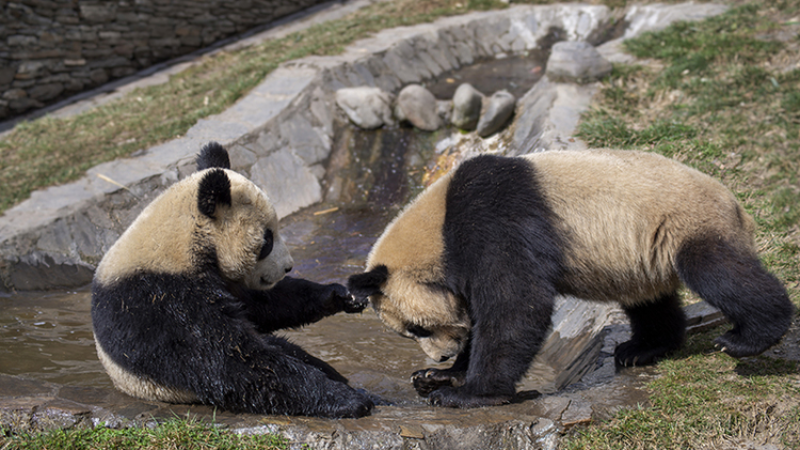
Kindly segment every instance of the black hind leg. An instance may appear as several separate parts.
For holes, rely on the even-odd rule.
[[[686,325],[686,321],[677,292],[664,295],[654,302],[646,303],[632,307],[623,307],[630,321],[632,332],[632,339],[619,345],[615,350],[615,362],[621,366],[641,366],[655,363],[669,352],[679,348],[683,342]]]
[[[750,356],[759,354],[778,342],[787,330],[791,322],[794,308],[782,284],[772,275],[765,270],[755,256],[738,250],[721,239],[703,238],[686,243],[677,255],[677,268],[679,276],[686,285],[709,303],[719,309],[733,323],[733,329],[714,341],[722,350],[734,357]]]

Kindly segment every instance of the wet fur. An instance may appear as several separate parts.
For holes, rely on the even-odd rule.
[[[716,341],[732,356],[756,355],[778,342],[788,327],[794,309],[781,283],[759,264],[753,240],[753,223],[726,188],[708,176],[666,158],[647,153],[618,151],[586,151],[582,152],[543,152],[516,159],[485,155],[468,160],[415,201],[385,231],[368,257],[367,274],[351,276],[348,287],[357,296],[369,296],[385,323],[405,335],[411,323],[430,327],[431,332],[453,323],[472,326],[453,367],[461,370],[417,372],[414,384],[436,404],[465,407],[504,403],[515,395],[515,384],[525,373],[548,333],[555,294],[570,294],[590,300],[619,302],[632,322],[633,338],[616,349],[615,356],[619,365],[649,364],[682,345],[685,323],[677,291],[682,282],[729,317],[735,328]],[[422,230],[426,216],[440,217],[442,204],[445,209],[445,218]],[[441,237],[445,246],[432,252],[417,243],[435,242]],[[418,257],[433,269],[424,274],[416,262]],[[468,311],[468,320],[458,318],[461,307]],[[460,387],[449,386],[450,381],[461,383]],[[403,245],[394,245],[402,234]]]
[[[324,285],[283,276],[291,267],[291,256],[276,249],[263,260],[258,260],[266,228],[275,231],[276,247],[285,248],[277,235],[278,219],[267,196],[247,179],[229,170],[227,152],[213,143],[205,148],[198,159],[200,171],[167,190],[147,207],[100,262],[93,284],[92,317],[99,358],[119,390],[142,399],[180,403],[199,402],[235,412],[342,417],[359,417],[370,413],[373,405],[368,395],[352,389],[335,369],[282,338],[270,334],[276,330],[302,326],[338,312],[359,310],[341,284]],[[273,288],[255,289],[248,286],[262,282],[262,274]]]

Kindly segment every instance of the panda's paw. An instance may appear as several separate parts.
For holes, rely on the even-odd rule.
[[[359,299],[352,295],[348,293],[347,297],[344,301],[344,311],[347,313],[359,313],[363,311],[368,305],[368,298],[363,298]]]
[[[360,302],[355,299],[343,285],[334,283],[327,285],[326,300],[329,305],[332,305],[332,314],[338,312],[343,311],[347,313],[357,313],[362,311],[367,305],[367,301]]]
[[[429,399],[430,404],[436,406],[459,408],[470,408],[490,406],[495,406],[510,403],[513,397],[505,395],[475,395],[468,392],[464,388],[443,387],[436,390],[430,394]]]
[[[650,365],[655,363],[664,357],[670,349],[663,347],[647,348],[631,340],[618,345],[615,350],[615,362],[618,367],[630,367]]]
[[[466,375],[465,372],[450,371],[446,370],[440,370],[431,368],[419,370],[413,373],[411,379],[413,386],[420,396],[426,397],[432,392],[443,387],[458,387],[464,384]]]

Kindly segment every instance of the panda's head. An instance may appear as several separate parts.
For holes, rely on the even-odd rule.
[[[201,215],[197,223],[195,246],[205,250],[212,250],[221,273],[228,281],[241,284],[251,289],[261,290],[273,288],[291,269],[293,262],[285,243],[279,233],[279,223],[274,207],[265,193],[248,179],[231,170],[227,152],[218,143],[210,143],[203,148],[197,160],[197,208]]]
[[[470,320],[463,301],[442,285],[431,281],[429,277],[430,273],[415,273],[400,269],[392,271],[384,265],[379,265],[364,273],[351,276],[348,281],[348,288],[355,298],[360,300],[368,297],[371,304],[384,323],[402,336],[416,340],[424,352],[434,361],[441,362],[458,355],[466,344],[470,330]]]
[[[448,173],[435,182],[406,207],[388,226],[373,247],[367,259],[366,272],[351,276],[348,281],[348,289],[359,300],[368,298],[384,323],[403,336],[415,339],[428,356],[439,362],[458,355],[465,345],[469,335],[471,323],[464,300],[448,289],[445,280],[445,265],[443,229],[446,209],[446,197],[451,177]]]
[[[204,272],[217,271],[227,283],[259,290],[269,289],[279,282],[292,267],[293,261],[286,246],[279,233],[278,217],[267,195],[247,178],[231,170],[227,152],[218,143],[210,143],[203,148],[197,159],[198,171],[172,186],[149,204],[106,254],[98,267],[95,277],[98,282],[107,285],[140,273],[151,273],[196,276]]]

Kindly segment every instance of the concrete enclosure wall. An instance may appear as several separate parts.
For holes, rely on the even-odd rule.
[[[154,64],[204,48],[224,38],[238,34],[327,0],[32,0],[0,2],[0,116],[0,120],[16,116],[34,108],[39,108],[117,78],[125,77]]]

